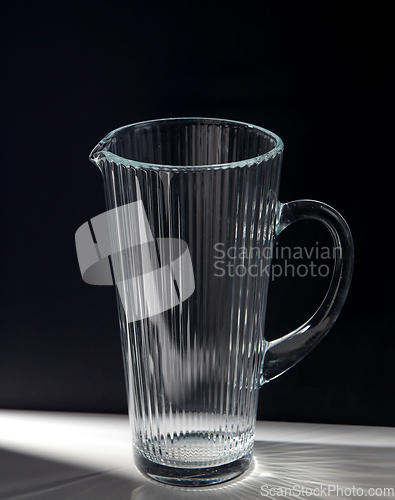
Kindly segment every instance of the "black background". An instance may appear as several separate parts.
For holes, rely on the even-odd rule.
[[[2,264],[0,359],[0,408],[101,412],[127,412],[114,288],[89,286],[81,280],[74,244],[75,231],[82,223],[105,210],[101,173],[86,159],[92,148],[112,129],[137,121],[176,116],[206,116],[246,121],[272,130],[284,140],[285,150],[280,196],[282,201],[309,197],[329,203],[342,213],[352,229],[355,245],[355,275],[343,313],[328,336],[304,361],[260,390],[259,419],[395,426],[393,355],[394,351],[392,268],[392,162],[390,158],[393,94],[390,79],[391,46],[386,19],[392,15],[379,4],[292,1],[262,2],[131,2],[65,4],[11,3],[2,10],[1,35],[3,86],[2,99],[1,191],[2,211]],[[287,333],[305,320],[320,303],[328,283],[326,279],[278,278],[271,284],[267,320],[268,339]],[[319,224],[308,222],[291,226],[278,239],[280,245],[331,246],[330,237]]]

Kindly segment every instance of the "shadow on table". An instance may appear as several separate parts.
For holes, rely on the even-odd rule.
[[[0,450],[0,499],[20,500],[24,499],[41,500],[92,500],[167,500],[212,499],[241,500],[245,499],[313,497],[318,498],[355,498],[360,496],[375,497],[395,497],[395,449],[386,447],[338,446],[311,444],[259,442],[255,444],[254,461],[249,471],[240,478],[219,486],[198,488],[179,488],[162,485],[153,481],[123,477],[117,470],[105,472],[97,472],[79,467],[6,450]]]
[[[131,483],[130,479],[120,477],[111,471],[105,472],[86,469],[82,467],[12,451],[0,449],[0,500],[20,500],[24,499],[39,500],[48,500],[83,499],[87,500],[94,499],[98,500],[107,499],[130,499],[133,488],[138,486]],[[143,477],[140,485],[145,483]]]

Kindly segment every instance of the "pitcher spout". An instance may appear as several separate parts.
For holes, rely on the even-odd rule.
[[[91,152],[89,156],[89,160],[101,169],[103,162],[109,159],[109,156],[117,156],[112,153],[111,148],[112,143],[114,139],[111,134],[109,134],[101,140],[95,147]]]

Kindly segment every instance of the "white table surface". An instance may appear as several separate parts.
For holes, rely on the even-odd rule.
[[[133,465],[129,426],[127,416],[0,410],[0,499],[91,500],[114,499],[118,500],[217,499],[307,498],[395,498],[395,428],[268,422],[258,421],[253,465],[243,476],[220,486],[187,489],[165,486],[142,477]]]

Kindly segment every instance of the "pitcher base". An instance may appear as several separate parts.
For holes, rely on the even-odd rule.
[[[218,466],[197,468],[186,468],[166,466],[152,462],[136,453],[135,456],[135,462],[136,466],[142,474],[147,476],[162,483],[175,486],[208,486],[217,484],[234,479],[243,473],[249,468],[252,457],[252,452],[239,459],[230,463]]]

